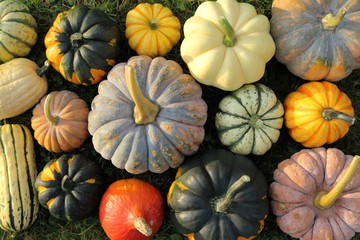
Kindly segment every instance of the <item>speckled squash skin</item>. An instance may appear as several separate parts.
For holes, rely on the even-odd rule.
[[[137,174],[149,171],[159,173],[166,171],[169,167],[176,168],[183,162],[184,156],[194,154],[198,149],[204,138],[204,126],[207,116],[207,105],[201,97],[202,93],[200,85],[188,74],[184,74],[180,65],[173,61],[161,57],[151,58],[147,56],[136,56],[131,58],[126,62],[117,64],[108,74],[107,79],[99,84],[98,94],[92,101],[88,128],[91,135],[95,150],[104,158],[112,161],[115,166],[121,169],[126,169],[129,173]],[[154,115],[154,119],[146,123],[137,123],[134,115],[137,107],[130,93],[126,82],[125,69],[130,66],[134,69],[135,79],[139,88],[139,92],[158,109],[158,113]]]

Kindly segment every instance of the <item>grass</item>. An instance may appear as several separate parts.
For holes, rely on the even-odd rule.
[[[116,1],[108,0],[69,0],[65,1],[53,0],[21,0],[29,6],[39,25],[39,38],[36,46],[28,57],[41,65],[45,60],[45,48],[43,44],[44,36],[58,13],[66,10],[73,5],[81,3],[103,10],[118,23],[123,33],[126,13],[138,3],[147,1],[121,0]],[[15,235],[0,231],[0,239],[10,239],[39,240],[43,239],[90,240],[107,239],[100,225],[96,215],[79,222],[65,222],[54,218],[45,209],[41,208],[38,219],[28,230]],[[110,162],[103,159],[92,147],[91,138],[89,138],[80,149],[75,150],[71,153],[81,153],[100,163],[106,176],[106,183],[109,184],[118,179],[133,177],[139,178],[149,182],[159,189],[165,198],[170,185],[174,178],[176,169],[172,169],[162,174],[147,173],[135,176],[112,166]],[[263,156],[249,156],[263,172],[269,184],[272,182],[273,172],[279,162],[289,157],[304,147],[290,139],[284,126],[279,141]],[[272,59],[267,65],[266,73],[260,81],[273,89],[280,100],[283,101],[287,94],[297,88],[303,81],[289,73],[285,66]],[[205,151],[211,148],[222,147],[218,140],[214,123],[214,118],[219,101],[229,93],[207,86],[202,86],[204,99],[209,106],[208,119],[205,126],[206,135],[200,151]],[[49,91],[66,89],[76,92],[90,105],[93,98],[97,93],[97,86],[84,87],[65,82],[58,73],[51,69],[47,74],[49,85]],[[183,25],[187,18],[191,17],[201,1],[191,0],[163,0],[146,2],[161,2],[166,6],[170,7]],[[337,83],[341,90],[345,91],[352,101],[357,115],[359,116],[360,90],[360,71],[356,70],[347,78]],[[341,149],[347,154],[358,155],[360,147],[360,127],[357,122],[343,139],[326,147],[335,147]],[[257,239],[278,240],[292,238],[281,232],[276,224],[274,216],[270,214],[265,223],[265,228]],[[161,228],[153,239],[162,240],[175,240],[183,238],[174,229],[166,216]],[[62,155],[48,152],[35,143],[37,158],[38,170],[42,169],[46,162]],[[246,0],[256,7],[258,12],[270,17],[271,0]],[[30,127],[31,109],[22,115],[6,120],[1,123],[20,123]],[[119,57],[120,61],[125,61],[131,56],[136,55],[128,46],[124,34],[123,34],[122,53]],[[167,58],[177,61],[187,73],[186,65],[182,62],[179,52],[180,43],[168,54]],[[353,239],[360,239],[359,234]],[[167,214],[169,209],[165,206]]]

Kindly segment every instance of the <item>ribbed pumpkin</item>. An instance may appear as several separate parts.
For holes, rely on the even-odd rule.
[[[273,143],[277,142],[280,135],[280,130],[283,124],[283,119],[284,109],[282,104],[277,98],[272,89],[262,84],[248,84],[241,87],[230,95],[224,97],[219,104],[219,110],[216,114],[215,123],[221,143],[227,146],[232,152],[244,155],[252,153],[252,154],[261,155],[267,152],[271,147]]]
[[[175,181],[172,184],[168,192],[167,201],[171,209],[170,216],[173,225],[178,232],[184,234],[191,240],[217,240],[221,239],[232,240],[237,240],[254,239],[262,230],[264,226],[264,221],[267,216],[269,209],[269,203],[267,197],[267,184],[264,175],[259,171],[251,160],[241,155],[234,154],[229,151],[221,149],[213,149],[200,154],[196,154],[186,161],[178,170]]]
[[[271,15],[271,33],[274,39],[276,46],[276,59],[285,64],[292,73],[306,80],[323,80],[336,81],[344,78],[350,74],[354,69],[360,68],[360,27],[359,23],[360,15],[359,1],[355,0],[329,0],[325,1],[305,0],[274,0],[272,4]]]
[[[95,150],[101,154],[103,158],[111,160],[114,165],[131,173],[138,174],[149,170],[156,173],[162,173],[170,167],[175,169],[182,163],[185,155],[192,155],[197,151],[204,138],[204,126],[207,116],[207,105],[201,97],[202,91],[198,83],[188,74],[184,74],[181,66],[174,61],[159,57],[153,59],[144,55],[131,57],[127,62],[117,64],[109,73],[106,80],[100,83],[98,89],[99,94],[92,101],[88,128],[91,135]]]
[[[180,39],[180,35],[181,25],[179,19],[173,15],[172,11],[168,8],[159,3],[150,4],[148,3],[140,3],[133,9],[128,12],[126,18],[126,24],[125,35],[128,39],[129,44],[132,49],[135,50],[138,55],[147,55],[153,57],[160,56],[164,56],[177,44]]]
[[[102,172],[98,163],[80,154],[74,155],[64,155],[47,163],[37,177],[35,182],[35,186],[38,192],[38,198],[41,205],[47,209],[48,209],[51,215],[57,218],[70,221],[83,219],[95,213],[99,205],[102,193]]]
[[[37,23],[35,19],[31,14],[29,8],[23,3],[19,1],[15,0],[5,0],[0,2],[0,63],[6,62],[14,58],[23,57],[27,56],[36,42],[38,37],[37,32]]]
[[[28,128],[22,125],[16,124],[6,124],[0,127],[0,202],[0,225],[1,229],[11,232],[19,232],[27,228],[34,223],[38,215],[39,203],[37,197],[37,193],[34,185],[37,173],[33,140],[32,136]]]
[[[299,142],[306,147],[318,147],[335,142],[346,135],[351,125],[355,123],[354,110],[351,101],[347,95],[343,92],[334,84],[326,81],[320,82],[310,82],[303,84],[297,89],[289,94],[284,101],[285,115],[285,124],[289,130],[290,135],[295,141]]]
[[[48,83],[44,72],[49,65],[47,61],[42,69],[34,62],[25,58],[17,58],[0,65],[0,120],[17,116],[23,113],[31,108],[40,101],[40,100],[46,93],[48,89]]]
[[[116,62],[119,50],[120,34],[119,29],[115,21],[111,20],[103,11],[96,9],[91,9],[84,5],[76,5],[67,11],[59,13],[46,35],[44,40],[46,49],[46,55],[51,64],[56,71],[60,72],[65,79],[76,84],[89,85],[95,84],[102,80]]]
[[[59,152],[67,152],[75,149],[81,146],[89,134],[87,129],[88,125],[88,114],[90,110],[86,102],[75,93],[67,90],[63,90],[61,91],[54,91],[45,96],[41,100],[41,102],[36,105],[32,112],[31,125],[34,130],[34,136],[38,143],[49,151],[58,153]]]

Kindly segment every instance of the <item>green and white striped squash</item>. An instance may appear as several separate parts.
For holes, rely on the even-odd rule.
[[[283,124],[284,109],[282,104],[277,98],[273,90],[266,86],[258,83],[259,84],[248,84],[243,86],[229,95],[224,97],[220,102],[218,111],[215,118],[215,124],[217,129],[220,142],[229,148],[233,153],[245,155],[249,154],[262,155],[270,149],[273,143],[277,142],[280,135],[280,130]]]
[[[35,188],[35,181],[37,173],[33,140],[32,136],[28,128],[22,125],[16,124],[6,124],[0,127],[0,193],[0,227],[4,230],[10,232],[18,232],[23,230],[30,226],[37,218],[39,207],[39,203],[37,197],[37,192]]]
[[[38,37],[37,32],[37,23],[35,19],[31,14],[29,9],[26,5],[21,2],[12,0],[7,0],[0,2],[0,63],[6,62],[14,58],[27,56],[36,42]]]

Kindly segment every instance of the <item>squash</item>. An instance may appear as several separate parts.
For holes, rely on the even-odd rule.
[[[181,24],[178,18],[174,16],[171,10],[159,3],[149,4],[151,3],[140,3],[133,9],[128,12],[126,16],[126,24],[125,35],[128,40],[129,46],[139,55],[147,55],[151,57],[164,56],[177,44],[180,39]]]
[[[360,232],[360,168],[359,164],[360,160],[359,156],[346,155],[340,150],[336,148],[320,148],[304,149],[294,154],[289,158],[282,161],[274,172],[274,182],[271,183],[269,193],[271,200],[271,207],[276,217],[276,221],[281,230],[293,237],[303,240],[327,239],[328,240],[349,240],[358,232]]]
[[[257,168],[253,162],[245,156],[234,154],[229,151],[221,149],[212,149],[199,154],[197,154],[188,159],[178,170],[176,174],[176,178],[170,187],[167,197],[167,201],[170,208],[170,217],[173,227],[180,233],[185,235],[192,240],[215,240],[224,239],[228,240],[251,239],[255,238],[262,230],[264,226],[264,221],[268,214],[269,208],[269,203],[267,197],[267,184],[264,175]]]
[[[274,0],[272,4],[271,13],[271,33],[274,39],[276,46],[276,59],[287,66],[287,67],[293,74],[306,80],[320,80],[337,81],[346,77],[355,69],[360,68],[360,27],[358,23],[360,16],[359,2],[350,0],[307,1],[305,0]]]
[[[139,179],[133,178],[128,178],[115,181],[106,190],[102,197],[99,209],[99,214],[100,224],[109,238],[113,240],[127,240],[131,239],[142,240],[149,240],[154,236],[162,224],[164,216],[163,198],[159,190],[149,183]]]
[[[37,193],[34,185],[37,173],[33,140],[32,136],[28,128],[23,125],[17,124],[5,124],[0,127],[0,193],[0,228],[9,232],[19,232],[24,230],[31,226],[38,217],[39,203],[37,197]]]
[[[30,9],[23,3],[19,1],[15,0],[5,0],[0,2],[0,63],[3,63],[15,58],[23,57],[27,56],[30,52],[33,46],[36,44],[38,36],[37,33],[37,23],[35,19],[31,14]]]
[[[102,171],[98,163],[89,159],[83,155],[79,154],[73,155],[63,155],[48,162],[36,177],[35,186],[38,193],[38,198],[40,203],[44,208],[48,209],[51,215],[59,219],[70,221],[81,220],[95,213],[99,205],[101,197],[103,185],[103,178]]]
[[[180,49],[181,57],[187,65],[192,76],[198,81],[203,84],[213,86],[228,91],[233,91],[241,87],[243,84],[256,82],[264,75],[266,63],[273,57],[275,50],[275,45],[270,33],[270,24],[267,17],[257,13],[255,7],[247,3],[240,3],[235,0],[220,0],[216,1],[206,1],[200,4],[196,10],[194,16],[187,19],[184,25],[184,39],[181,44]]]
[[[116,63],[120,47],[120,32],[116,22],[99,9],[91,9],[84,5],[76,5],[67,11],[59,13],[46,35],[44,39],[46,50],[46,58],[50,61],[53,68],[60,73],[67,80],[76,84],[81,84],[86,86],[95,84],[99,82],[105,77],[107,73]]]
[[[159,57],[153,58],[143,55],[131,57],[127,62],[119,63],[108,73],[107,78],[99,84],[98,93],[92,101],[88,121],[88,129],[91,135],[94,148],[104,158],[112,161],[113,165],[134,174],[144,173],[149,170],[156,173],[161,173],[170,168],[175,168],[181,165],[185,157],[194,154],[198,149],[204,138],[204,126],[207,116],[207,105],[201,97],[202,93],[201,87],[190,75],[184,74],[181,66],[174,61]]]
[[[88,125],[88,114],[90,110],[86,102],[75,93],[67,90],[60,91],[53,91],[41,99],[41,102],[36,105],[32,112],[31,125],[34,131],[34,136],[40,145],[46,148],[48,151],[57,153],[70,151],[80,147],[87,138],[89,134],[87,129]]]
[[[303,84],[298,88],[287,96],[284,102],[285,114],[285,124],[289,131],[290,136],[296,141],[301,143],[304,147],[319,147],[324,145],[333,143],[345,136],[349,130],[350,126],[355,123],[354,110],[351,101],[347,95],[343,92],[334,84],[327,81],[320,82],[308,82]]]
[[[48,89],[48,84],[46,76],[45,77],[44,73],[50,64],[46,61],[43,68],[39,68],[37,64],[31,60],[24,58],[16,58],[0,65],[0,120],[17,116],[25,112],[34,106],[46,93]]]
[[[215,120],[215,124],[218,134],[221,143],[228,147],[232,152],[244,155],[248,154],[263,155],[270,149],[273,143],[276,143],[280,135],[280,130],[283,124],[283,119],[284,109],[282,104],[277,98],[273,90],[262,84],[258,83],[256,84],[246,84],[222,99],[219,105],[219,110],[216,114]]]

